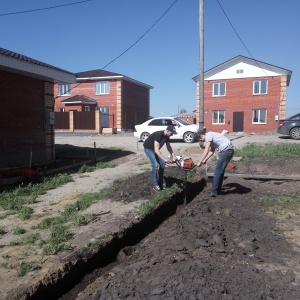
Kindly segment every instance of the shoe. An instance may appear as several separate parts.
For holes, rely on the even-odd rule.
[[[161,190],[159,186],[158,185],[154,185],[153,188],[154,191],[159,192]]]
[[[164,182],[161,187],[161,190],[165,190],[166,188],[166,184]]]
[[[208,195],[211,197],[216,197],[219,195],[216,193],[209,192]]]

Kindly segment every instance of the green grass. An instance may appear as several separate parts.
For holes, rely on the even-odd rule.
[[[32,261],[30,262],[21,262],[19,266],[18,267],[17,272],[18,276],[23,276],[27,274],[28,272],[36,270],[41,268],[37,261]]]
[[[235,152],[234,156],[240,156],[246,159],[259,158],[300,158],[300,144],[275,144],[277,145],[271,144],[261,145],[254,143],[249,143],[242,148],[240,149],[236,149]]]
[[[270,207],[273,207],[273,212],[276,213],[279,209],[294,208],[294,209],[300,207],[300,192],[295,193],[297,194],[287,195],[267,195],[258,200],[259,203]]]
[[[109,162],[98,162],[95,166],[87,165],[85,164],[80,167],[78,171],[78,173],[83,173],[92,172],[96,170],[96,169],[113,168],[117,166],[117,164]]]
[[[25,233],[27,231],[23,228],[18,226],[14,228],[13,229],[12,231],[14,235],[20,235]]]
[[[73,219],[72,220],[75,225],[80,226],[85,225],[94,218],[94,215],[89,213],[87,214],[78,214],[74,215]]]
[[[96,168],[93,166],[87,165],[85,164],[83,165],[79,168],[78,173],[82,173],[93,172]]]
[[[51,226],[56,225],[63,224],[65,221],[65,219],[61,216],[57,217],[52,217],[43,219],[37,226],[37,228],[42,229],[49,229]]]
[[[99,162],[96,164],[96,168],[102,169],[107,168],[114,168],[118,165],[117,164],[110,162]]]
[[[142,203],[139,207],[139,214],[143,217],[152,212],[157,206],[161,201],[163,199],[167,197],[169,197],[175,194],[180,191],[182,190],[175,184],[172,187],[155,194],[155,196],[151,199],[147,201]]]
[[[25,220],[29,219],[31,215],[34,211],[33,208],[27,206],[23,206],[20,210],[18,214],[21,219],[21,220]]]
[[[66,244],[65,242],[67,242],[71,237],[72,236],[67,227],[63,225],[59,224],[60,225],[53,225],[49,230],[50,234],[49,239],[45,242],[47,242],[47,244],[43,250],[44,255],[54,255],[61,251],[66,250],[71,250],[72,248],[70,244]]]
[[[19,213],[19,216],[23,219],[29,218],[33,211],[30,211],[30,209],[24,205],[32,204],[36,203],[39,195],[46,194],[47,190],[54,189],[68,182],[72,181],[72,176],[65,174],[59,174],[55,176],[50,178],[45,178],[42,183],[35,184],[21,185],[17,188],[11,191],[0,193],[0,206],[4,209],[15,213]]]

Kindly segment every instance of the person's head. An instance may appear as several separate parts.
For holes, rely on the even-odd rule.
[[[172,125],[168,125],[165,131],[165,134],[168,136],[172,136],[173,134],[177,134],[175,127]]]
[[[198,139],[203,142],[205,141],[206,129],[204,128],[205,129],[198,130],[197,135]]]

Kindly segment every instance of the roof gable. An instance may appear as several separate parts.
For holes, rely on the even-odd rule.
[[[114,80],[118,79],[120,80],[124,80],[140,85],[149,89],[150,89],[154,88],[151,86],[131,78],[118,73],[116,73],[100,69],[95,69],[97,70],[93,70],[81,72],[76,73],[77,81],[77,82],[88,81],[95,81]]]
[[[56,67],[42,62],[23,55],[0,47],[0,69],[10,72],[20,74],[26,76],[48,81],[57,83],[58,82],[62,82],[71,83],[75,82],[75,74]]]
[[[261,77],[280,76],[286,75],[288,79],[287,85],[289,83],[292,71],[250,58],[243,56],[239,55],[227,61],[208,70],[204,74],[204,80],[215,80],[228,79]],[[197,81],[198,75],[192,78],[195,81]]]

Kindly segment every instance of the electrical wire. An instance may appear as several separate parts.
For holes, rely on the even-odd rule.
[[[145,37],[156,24],[168,13],[178,0],[175,0],[169,7],[154,23],[154,24],[149,27],[150,28],[146,30],[144,34],[143,34],[132,44],[125,50],[120,54],[108,63],[105,66],[98,70],[87,79],[90,79],[95,76],[102,70],[104,70],[104,69],[115,61],[126,53],[138,43],[141,39]],[[67,91],[63,94],[56,97],[55,99],[64,95],[64,94],[69,92],[75,88],[82,84],[83,83],[79,83],[73,87],[69,90]]]
[[[219,1],[220,0],[216,0],[218,3],[225,16],[235,33],[240,41],[243,45],[250,56],[255,62],[260,69],[267,75],[265,76],[269,76],[267,72],[262,68],[258,62],[253,56],[240,36],[230,20],[224,9]]]
[[[43,8],[29,10],[16,12],[8,13],[6,13],[0,14],[0,17],[4,16],[13,15],[19,14],[28,13],[39,11],[53,9],[61,7],[69,6],[73,5],[82,4],[82,3],[94,1],[95,0],[81,0],[83,1],[73,2],[75,3],[70,3],[54,6]]]

